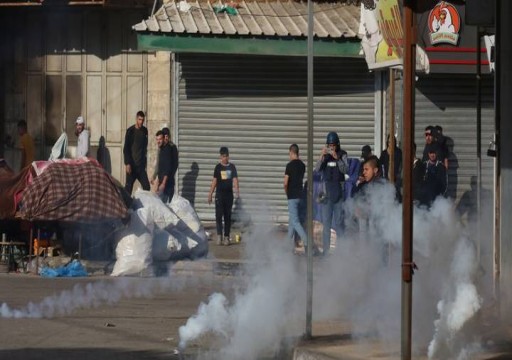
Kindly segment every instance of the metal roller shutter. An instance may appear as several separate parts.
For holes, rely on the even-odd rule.
[[[416,98],[416,113],[415,138],[417,145],[417,156],[421,156],[425,142],[424,137],[424,128],[429,125],[439,125],[443,127],[443,133],[450,138],[448,143],[450,148],[449,167],[449,185],[448,194],[453,198],[459,199],[463,192],[470,189],[470,178],[477,175],[476,132],[476,82],[474,76],[466,75],[445,75],[432,75],[420,78],[417,83]],[[484,76],[482,84],[482,186],[487,189],[492,189],[493,183],[493,158],[487,157],[486,152],[491,138],[494,132],[493,78]]]
[[[175,63],[175,106],[177,138],[180,154],[180,164],[177,177],[180,194],[193,201],[201,220],[214,220],[214,206],[207,205],[207,195],[215,166],[219,158],[219,146],[229,146],[231,160],[237,167],[240,182],[241,196],[246,207],[250,212],[263,211],[275,221],[287,220],[287,203],[282,184],[285,166],[288,161],[288,148],[291,143],[299,144],[302,159],[306,161],[307,125],[306,59],[296,57],[238,56],[191,54],[178,54]],[[362,144],[374,144],[374,119],[375,110],[374,75],[368,72],[364,60],[352,59],[315,58],[315,161],[328,131],[337,131],[340,135],[342,147],[348,151],[350,156],[359,157]]]

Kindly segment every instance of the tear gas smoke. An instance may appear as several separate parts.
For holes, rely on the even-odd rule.
[[[276,243],[274,238],[268,230],[268,225],[256,226],[254,233],[258,235],[250,235],[246,241],[249,252],[256,255],[256,267],[246,269],[250,275],[245,291],[238,291],[231,304],[223,294],[216,293],[209,297],[209,301],[200,305],[197,314],[190,318],[184,326],[179,329],[180,343],[180,348],[184,348],[189,342],[208,332],[213,332],[223,340],[223,346],[216,355],[209,354],[208,358],[237,359],[254,359],[262,353],[273,354],[279,351],[281,342],[284,337],[291,335],[299,335],[303,326],[304,316],[302,311],[305,299],[304,282],[303,272],[296,269],[290,245],[284,248],[282,243]]]
[[[389,348],[399,350],[401,309],[400,304],[402,207],[394,200],[394,186],[374,187],[365,200],[353,199],[345,203],[345,234],[337,241],[335,254],[319,262],[315,261],[313,301],[313,321],[338,319],[350,322],[352,336],[363,340],[371,336],[390,343]],[[305,328],[306,296],[306,272],[305,260],[291,256],[293,246],[291,242],[277,240],[275,235],[270,233],[267,226],[253,229],[251,237],[247,241],[247,257],[256,265],[250,269],[245,289],[238,292],[231,301],[221,294],[214,294],[179,331],[181,348],[210,331],[225,341],[216,358],[231,359],[243,358],[249,360],[278,351],[281,339],[301,335]],[[414,259],[420,270],[414,275],[413,316],[413,351],[422,353],[431,341],[434,354],[442,334],[448,334],[455,340],[461,332],[468,331],[465,326],[480,308],[482,301],[474,282],[475,272],[474,266],[475,260],[472,242],[466,239],[451,201],[440,197],[429,210],[422,208],[414,208]],[[463,356],[479,348],[475,343],[445,342],[448,353]],[[438,302],[440,318],[434,324]],[[270,214],[269,210],[262,210],[260,214]],[[253,218],[265,218],[251,213]]]
[[[140,279],[119,278],[108,281],[100,281],[83,285],[79,284],[75,285],[71,290],[66,290],[58,294],[44,298],[40,303],[29,303],[26,307],[19,309],[11,309],[6,303],[2,303],[0,310],[0,316],[4,318],[48,318],[70,314],[78,309],[85,308],[97,307],[105,304],[110,305],[114,304],[125,298],[149,297],[156,293],[181,286],[175,283],[171,285],[170,278],[146,279],[148,278]]]
[[[475,274],[475,258],[473,246],[467,239],[463,238],[459,240],[455,249],[450,276],[450,286],[446,286],[442,299],[438,303],[437,308],[440,318],[434,322],[435,326],[435,333],[433,338],[428,347],[428,354],[429,358],[438,357],[443,358],[454,357],[454,352],[460,351],[458,357],[467,352],[467,350],[454,348],[453,344],[455,337],[467,321],[471,319],[481,307],[482,301],[473,282],[472,278]]]

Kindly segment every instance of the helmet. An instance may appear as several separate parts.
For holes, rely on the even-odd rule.
[[[329,132],[327,135],[326,143],[329,144],[334,144],[339,145],[340,143],[340,141],[337,133],[335,132]]]

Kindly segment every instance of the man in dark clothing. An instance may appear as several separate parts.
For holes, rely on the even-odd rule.
[[[375,225],[375,212],[374,208],[376,200],[380,202],[384,192],[391,190],[391,184],[381,174],[381,164],[379,164],[379,159],[375,156],[370,156],[363,164],[363,176],[358,184],[355,196],[356,204],[355,212],[359,225],[360,239],[366,241],[371,238],[375,240],[380,236]],[[383,264],[388,264],[389,258],[389,244],[384,243],[381,248]]]
[[[286,165],[284,180],[284,188],[288,201],[288,213],[289,217],[288,226],[288,239],[293,239],[294,233],[296,231],[304,245],[307,246],[307,235],[301,223],[299,214],[302,201],[303,189],[303,181],[305,170],[305,164],[299,158],[299,149],[297,144],[292,144],[289,148],[289,154],[290,162]]]
[[[341,239],[344,228],[343,209],[343,185],[348,169],[348,157],[346,152],[340,148],[340,141],[337,132],[329,132],[326,141],[326,145],[322,150],[321,156],[315,167],[315,171],[322,173],[323,189],[324,193],[319,200],[322,202],[322,215],[323,231],[322,235],[323,247],[323,255],[328,255],[330,247],[330,241],[331,227],[334,220],[334,228],[336,232],[337,239]]]
[[[427,147],[427,149],[429,159],[425,163],[425,173],[423,187],[424,185],[424,198],[422,202],[429,207],[438,195],[443,195],[446,191],[447,184],[446,179],[446,169],[443,163],[436,158],[439,151],[438,144],[434,143]]]
[[[371,156],[373,155],[372,150],[370,145],[364,145],[361,150],[360,164],[359,169],[359,176],[360,178],[363,174],[363,165],[366,160]]]
[[[413,192],[413,200],[418,204],[422,204],[424,196],[424,181],[425,167],[425,163],[420,160],[416,155],[416,150],[417,148],[415,143],[413,143],[413,151],[414,155],[412,172]]]
[[[402,200],[401,192],[402,182],[401,174],[402,168],[402,151],[397,145],[396,137],[394,140],[394,146],[393,150],[394,154],[393,161],[394,173],[394,182],[398,201],[401,202]],[[388,135],[386,143],[386,148],[381,153],[379,160],[381,171],[382,176],[386,179],[391,180],[390,171],[390,156],[392,148],[391,147],[390,136]]]
[[[422,161],[424,162],[429,160],[428,150],[431,145],[435,144],[436,148],[437,156],[437,160],[444,164],[446,170],[448,167],[448,152],[446,144],[444,147],[437,141],[440,140],[446,142],[444,137],[442,134],[442,128],[439,126],[435,127],[430,125],[425,128],[425,148],[424,146]],[[439,136],[438,131],[439,127],[441,131],[441,137]]]
[[[445,159],[442,161],[445,166],[446,169],[448,169],[449,161],[448,162],[449,152],[446,135],[445,137],[443,134],[443,128],[439,125],[435,125],[435,131],[436,141],[439,145],[441,155],[438,160]]]
[[[390,164],[390,153],[391,151],[389,134],[386,143],[386,148],[381,153],[379,160],[382,170],[382,177],[387,178],[385,179],[390,179],[390,172],[389,168]],[[394,175],[395,183],[400,183],[401,179],[402,159],[402,151],[396,144],[396,140],[395,138],[394,155]]]
[[[237,171],[235,165],[229,161],[229,152],[228,148],[224,146],[220,148],[220,161],[215,167],[213,177],[208,196],[208,203],[212,204],[213,193],[216,189],[215,204],[215,210],[217,234],[217,245],[230,245],[231,241],[230,236],[232,209],[235,191],[237,198],[239,198],[239,185]],[[224,227],[223,225],[224,218]]]
[[[174,194],[175,188],[175,175],[177,171],[179,163],[178,151],[177,147],[170,139],[170,130],[166,127],[162,128],[163,139],[164,143],[169,146],[170,150],[170,155],[169,159],[171,171],[170,175],[171,187],[171,193]],[[172,198],[172,194],[169,200],[170,202]]]
[[[171,177],[172,170],[171,165],[171,158],[172,154],[170,145],[164,141],[164,136],[160,130],[156,134],[156,141],[159,148],[158,161],[158,169],[157,173],[158,177],[158,185],[157,192],[159,196],[164,203],[170,202],[172,198],[174,191],[174,183]]]
[[[150,188],[149,180],[146,172],[147,158],[148,134],[147,128],[143,126],[145,118],[144,112],[138,111],[136,117],[136,123],[126,130],[124,147],[123,148],[124,161],[126,170],[126,181],[125,190],[131,195],[135,180],[138,180],[144,190],[149,190]]]

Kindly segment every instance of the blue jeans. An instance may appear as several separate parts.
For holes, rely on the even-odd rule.
[[[341,196],[340,199],[335,202],[329,199],[324,203],[322,205],[322,216],[323,232],[322,236],[323,248],[324,254],[327,254],[330,248],[330,244],[331,226],[336,232],[336,236],[339,240],[344,230],[343,207],[343,199]]]
[[[304,229],[301,224],[299,215],[300,211],[300,207],[302,202],[301,199],[288,199],[288,212],[289,216],[288,233],[288,238],[293,239],[294,230],[296,231],[301,239],[306,246],[307,244],[307,235]]]

